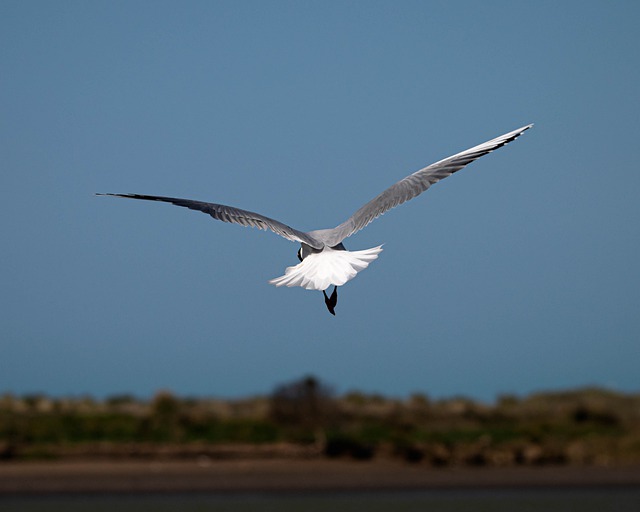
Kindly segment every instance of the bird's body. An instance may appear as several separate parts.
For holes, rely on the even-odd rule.
[[[298,265],[286,268],[284,275],[269,281],[276,286],[300,286],[306,289],[323,291],[326,306],[333,315],[337,299],[337,287],[345,284],[377,258],[383,246],[359,251],[346,251],[343,240],[362,229],[379,216],[427,190],[431,185],[461,169],[471,162],[512,141],[533,125],[528,125],[430,165],[404,178],[364,205],[343,223],[334,228],[303,232],[263,215],[225,205],[170,197],[133,194],[98,194],[136,199],[166,202],[204,212],[221,221],[270,230],[286,239],[302,244],[297,256],[301,260]],[[327,297],[325,290],[333,285],[334,289],[331,297]]]

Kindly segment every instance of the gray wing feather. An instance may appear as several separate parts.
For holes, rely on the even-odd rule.
[[[225,222],[238,224],[244,226],[255,227],[262,230],[269,230],[291,241],[305,243],[317,249],[321,249],[324,245],[306,233],[297,230],[278,221],[256,213],[229,206],[218,204],[178,198],[133,194],[96,194],[110,196],[144,200],[165,202],[184,207],[205,213],[218,220]]]
[[[375,219],[389,210],[417,196],[427,190],[431,185],[456,172],[475,160],[501,147],[514,140],[533,125],[532,124],[518,129],[430,165],[410,175],[396,183],[359,209],[346,221],[335,228],[323,232],[327,245],[334,246],[349,236],[362,229]]]

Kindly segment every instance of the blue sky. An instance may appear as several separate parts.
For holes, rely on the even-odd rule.
[[[275,385],[312,373],[341,391],[356,389],[402,397],[417,391],[436,397],[463,395],[490,401],[500,394],[594,385],[640,392],[640,270],[640,175],[637,164],[640,75],[637,2],[107,2],[4,1],[0,5],[0,165],[2,250],[0,256],[0,392],[105,395],[128,392],[145,397],[162,388],[181,394],[232,397],[269,392]],[[341,290],[335,319],[327,313],[319,292],[273,287],[266,282],[296,262],[297,246],[272,234],[217,222],[204,215],[168,205],[95,197],[94,192],[144,193],[208,200],[260,212],[304,230],[334,227],[390,184],[423,166],[533,121],[536,126],[515,142],[487,156],[386,215],[346,241],[355,250],[386,244],[380,258]]]

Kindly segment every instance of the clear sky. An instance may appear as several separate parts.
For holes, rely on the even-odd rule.
[[[147,397],[161,388],[180,394],[235,397],[268,392],[278,384],[312,373],[341,392],[355,389],[398,396],[421,392],[436,398],[461,394],[489,401],[502,394],[595,385],[640,392],[640,173],[637,162],[640,134],[640,2],[536,1],[274,2],[4,1],[0,2],[0,330],[0,392],[108,395],[125,392]],[[392,183],[430,163],[531,122],[536,126],[516,141],[429,189],[424,195],[390,212],[345,242],[353,251],[386,244],[379,259],[340,290],[336,318],[327,313],[320,292],[274,287],[266,282],[297,262],[297,246],[273,234],[218,222],[203,214],[168,205],[94,196],[95,192],[140,193],[208,200],[260,212],[303,230],[334,227]]]

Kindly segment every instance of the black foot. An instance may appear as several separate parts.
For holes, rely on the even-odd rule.
[[[335,316],[335,307],[337,303],[337,286],[334,286],[334,289],[330,297],[327,296],[326,291],[323,290],[323,292],[325,303],[330,313]]]

